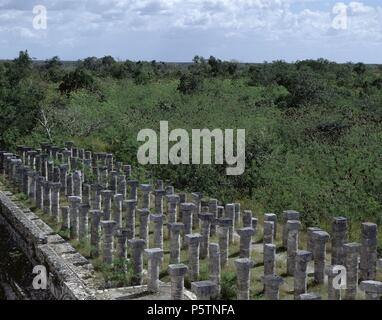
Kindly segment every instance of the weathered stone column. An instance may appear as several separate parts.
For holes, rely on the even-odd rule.
[[[166,192],[163,190],[156,190],[154,191],[155,199],[155,212],[156,214],[161,215],[163,214],[163,197],[165,196]]]
[[[79,240],[82,241],[87,240],[88,236],[88,221],[90,206],[87,204],[80,204],[79,209]]]
[[[113,197],[113,215],[112,215],[114,222],[115,220],[117,224],[117,228],[122,228],[122,211],[123,195],[121,194],[115,194]]]
[[[184,223],[171,223],[173,224],[169,224],[170,236],[170,263],[172,264],[176,264],[180,262],[180,235],[181,231],[183,231],[184,227]]]
[[[109,178],[108,185],[110,190],[115,194],[116,194],[117,190],[117,179],[118,173],[115,171],[111,171],[110,170],[108,180]]]
[[[250,270],[253,264],[253,263],[250,259],[246,258],[240,258],[242,259],[237,259],[235,260],[235,264],[237,275],[237,299],[240,300],[249,300],[250,286]]]
[[[128,241],[131,248],[131,259],[133,272],[132,283],[134,285],[142,285],[143,259],[143,250],[145,249],[146,245],[146,241],[142,239],[132,239]]]
[[[341,290],[336,288],[335,287],[336,283],[333,281],[335,281],[335,277],[338,275],[338,271],[336,268],[336,266],[330,265],[329,265],[325,267],[325,272],[328,277],[328,300],[341,300]]]
[[[138,209],[137,212],[138,212],[140,225],[139,226],[139,237],[144,240],[146,241],[147,247],[149,247],[149,243],[148,245],[149,239],[149,224],[148,226],[150,212],[148,208],[144,208],[142,209]]]
[[[287,223],[288,238],[287,239],[287,274],[290,275],[294,275],[295,267],[295,259],[298,248],[299,240],[299,231],[301,227],[301,222],[297,220],[288,220]]]
[[[126,272],[126,265],[127,253],[126,249],[127,243],[127,231],[124,229],[117,229],[115,236],[116,242],[116,256],[118,269],[122,272]]]
[[[74,196],[77,196],[82,197],[82,176],[81,171],[75,171],[73,174],[73,192]]]
[[[153,249],[146,249],[145,252],[148,258],[148,283],[147,288],[149,292],[158,292],[159,290],[159,282],[160,268],[161,262],[163,258],[163,250],[159,248],[155,248]]]
[[[275,274],[275,270],[276,250],[276,245],[272,244],[265,244],[263,248],[264,271],[264,275],[271,275]]]
[[[194,193],[192,193],[192,201],[194,205],[192,215],[192,228],[194,229],[198,229],[200,226],[199,215],[201,212],[201,201],[203,197],[203,194],[198,192]]]
[[[96,258],[99,256],[100,240],[100,232],[99,234],[100,228],[100,221],[103,214],[102,211],[98,210],[92,210],[89,212],[90,216],[90,220],[91,224],[90,229],[90,240],[91,250],[90,254],[92,258]]]
[[[60,193],[61,183],[57,182],[51,182],[50,184],[51,204],[51,212],[52,216],[57,222],[60,221],[59,213],[60,203]]]
[[[200,244],[202,236],[199,234],[188,234],[184,237],[186,237],[186,241],[188,245],[188,249],[189,271],[188,269],[190,280],[193,281],[197,281],[199,276],[199,262],[200,248]]]
[[[70,228],[70,238],[73,239],[78,239],[78,217],[79,213],[78,213],[80,202],[81,204],[81,198],[76,196],[69,196],[68,198],[69,204],[69,208]]]
[[[135,200],[137,201],[138,199],[137,190],[139,182],[135,180],[128,180],[127,183],[130,189],[129,198],[131,200]]]
[[[292,210],[285,210],[287,211],[283,211],[282,216],[283,225],[282,242],[283,247],[287,247],[288,232],[287,221],[292,220],[300,220],[300,213],[296,211]]]
[[[326,243],[330,240],[330,236],[327,232],[323,231],[315,231],[313,234],[313,238],[315,243],[314,246],[314,279],[316,283],[320,284],[324,283],[325,269]]]
[[[126,191],[127,186],[126,179],[124,175],[118,175],[117,180],[117,192],[118,194],[122,194],[124,200],[125,199],[127,198],[127,189]]]
[[[29,189],[28,195],[29,199],[35,202],[36,184],[37,176],[38,176],[36,172],[34,171],[29,171],[28,174],[28,191]]]
[[[312,253],[307,251],[299,250],[296,254],[296,265],[294,275],[294,299],[298,299],[300,295],[306,293],[307,291],[307,267],[309,262],[312,258]]]
[[[199,218],[201,221],[201,235],[202,235],[200,247],[200,258],[203,259],[209,256],[209,251],[208,253],[209,246],[210,228],[212,220],[214,219],[213,215],[210,213],[204,212],[206,213],[201,213],[199,214]]]
[[[39,176],[36,181],[36,207],[40,209],[43,209],[43,184],[45,180],[46,179],[42,176]]]
[[[219,240],[219,244],[221,255],[221,267],[223,268],[226,264],[228,260],[229,252],[229,229],[233,223],[233,220],[229,218],[223,218],[219,219],[219,228],[218,232]]]
[[[363,291],[365,291],[365,299],[368,300],[381,300],[382,292],[382,282],[370,280],[368,281],[362,281],[360,285],[360,289]]]
[[[183,242],[184,246],[186,246],[185,237],[186,234],[192,234],[192,226],[193,222],[192,213],[195,207],[196,206],[192,203],[185,203],[181,204],[182,219],[182,223],[184,224],[183,238]]]
[[[242,228],[237,230],[238,235],[239,233],[240,239],[240,258],[251,258],[251,251],[252,237],[254,236],[255,232],[254,228],[248,227],[250,228]]]
[[[110,265],[113,263],[113,254],[114,250],[113,245],[113,239],[116,229],[116,222],[114,221],[101,221],[101,225],[103,233],[103,262]]]
[[[264,246],[267,244],[272,244],[274,239],[274,222],[272,221],[264,221],[263,228],[263,244]]]
[[[127,231],[127,239],[131,239],[135,238],[135,219],[136,207],[137,201],[135,200],[125,200],[124,202],[123,200],[124,211],[126,215],[125,218],[125,227]]]
[[[279,295],[280,287],[283,283],[284,281],[282,277],[272,274],[274,275],[267,275],[262,277],[262,281],[264,284],[264,295],[267,300],[279,300]]]
[[[218,200],[216,199],[210,199],[208,203],[209,208],[208,212],[212,214],[215,221],[218,219]],[[216,229],[217,225],[214,223],[212,223],[210,229],[210,235],[213,236],[216,234]]]
[[[307,229],[307,251],[311,252],[312,254],[312,259],[314,259],[314,244],[313,233],[316,231],[321,231],[323,230],[317,227],[310,227],[308,228]]]
[[[235,215],[234,213],[235,219],[235,224],[236,226],[240,224],[239,223],[241,219],[241,210],[240,203],[234,203],[235,211]]]
[[[66,181],[66,190],[67,194],[65,195],[69,196],[73,196],[74,195],[73,188],[73,179],[72,174],[67,174]]]
[[[218,219],[224,218],[225,216],[225,210],[224,206],[218,206]]]
[[[101,210],[101,196],[102,186],[101,186],[97,184],[91,184],[90,189],[91,187],[91,192],[90,203],[92,210]]]
[[[348,243],[344,245],[345,263],[345,267],[347,271],[346,284],[347,288],[345,290],[345,300],[354,300],[356,299],[358,284],[358,260],[360,249],[360,244],[356,243]]]
[[[377,252],[377,235],[378,229],[376,224],[372,223],[362,223],[362,234],[360,254],[360,280],[375,280],[376,278]]]
[[[184,292],[184,277],[188,270],[187,266],[183,264],[170,264],[169,267],[169,273],[171,280],[171,300],[183,300]]]
[[[220,250],[219,245],[216,243],[210,243],[209,248],[209,255],[210,253],[209,262],[209,268],[210,280],[214,283],[216,284],[216,298],[220,298],[221,286],[221,267]]]
[[[111,212],[112,200],[113,192],[109,190],[104,190],[102,191],[101,192],[102,205],[103,213],[103,220],[110,220],[111,216]]]
[[[234,204],[226,204],[225,209],[226,217],[232,220],[232,226],[229,227],[229,243],[232,244],[234,243],[234,235],[235,227],[234,229],[235,219],[235,208]]]
[[[273,213],[265,213],[264,216],[264,222],[267,221],[272,221],[274,223],[273,230],[273,240],[275,240],[277,236],[277,215]]]
[[[331,260],[331,265],[343,265],[344,261],[343,245],[347,242],[348,238],[347,229],[347,219],[343,217],[334,217],[332,224],[332,238],[331,255],[332,253]]]
[[[150,215],[150,219],[153,223],[154,221],[154,235],[153,233],[154,248],[158,248],[163,249],[163,231],[164,215],[162,214],[152,214]]]
[[[106,166],[100,166],[98,169],[99,174],[98,177],[98,182],[104,189],[108,188],[108,171]]]
[[[62,221],[61,226],[61,230],[63,230],[65,231],[70,229],[70,221],[69,210],[69,206],[64,206],[60,208],[61,214],[61,219]]]
[[[217,288],[215,283],[211,281],[200,281],[196,282],[192,282],[191,284],[191,288],[192,292],[196,295],[198,301],[199,300],[210,300],[217,296],[216,295]]]
[[[177,195],[168,195],[166,196],[167,202],[167,207],[168,205],[167,212],[167,227],[169,223],[173,223],[177,222],[177,207],[180,201],[180,197]],[[168,239],[170,236],[170,232],[168,229]]]
[[[88,184],[83,184],[82,191],[82,203],[87,204],[90,206],[91,202],[90,200],[91,198],[91,186]]]
[[[252,211],[250,210],[244,210],[243,213],[242,218],[243,226],[244,228],[251,227],[252,227]]]
[[[141,184],[140,186],[140,190],[141,190],[143,194],[142,199],[142,208],[150,208],[150,195],[152,190],[152,186],[148,184]]]
[[[255,231],[256,233],[258,223],[258,219],[256,218],[252,218],[252,227]]]
[[[50,215],[51,213],[51,205],[50,188],[49,184],[50,185],[49,181],[45,180],[42,185],[43,187],[43,212],[46,214]]]

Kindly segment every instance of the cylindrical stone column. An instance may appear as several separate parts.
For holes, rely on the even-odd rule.
[[[79,209],[79,240],[82,241],[86,241],[88,237],[88,222],[90,206],[87,204],[80,204]]]
[[[169,224],[170,236],[170,263],[172,264],[176,264],[180,262],[180,245],[181,247],[180,240],[180,235],[181,231],[183,231],[184,227],[184,223],[171,223],[173,224]]]
[[[377,235],[378,229],[376,224],[372,223],[362,223],[361,232],[362,230],[362,235],[360,253],[360,280],[376,280],[377,251]]]
[[[140,187],[140,189],[143,195],[142,196],[142,208],[145,209],[149,209],[150,207],[150,195],[152,190],[152,186],[148,184],[141,184]]]
[[[271,275],[275,274],[275,270],[276,250],[276,245],[272,244],[265,244],[263,248],[264,250],[263,254],[264,258],[264,275]]]
[[[125,227],[127,231],[127,237],[129,240],[135,238],[135,221],[136,207],[137,201],[135,200],[124,200],[123,203],[125,215]]]
[[[264,295],[267,300],[279,300],[279,296],[280,286],[283,284],[284,280],[280,276],[276,275],[272,274],[274,275],[267,275],[262,277],[262,281],[264,285]]]
[[[252,237],[254,236],[255,232],[254,228],[248,227],[250,228],[242,228],[237,230],[238,235],[239,233],[240,239],[240,258],[251,258],[251,251]]]
[[[185,236],[187,234],[191,234],[192,232],[192,226],[193,222],[192,213],[195,207],[196,206],[192,203],[185,203],[181,204],[182,220],[183,225],[184,223],[183,242],[183,243],[186,247]]]
[[[275,240],[277,236],[277,215],[273,213],[265,213],[264,216],[264,222],[267,221],[272,221],[274,223],[273,232],[273,239]]]
[[[103,240],[102,245],[103,243],[103,262],[110,265],[113,263],[113,254],[114,250],[113,241],[114,234],[116,230],[116,222],[114,221],[101,221]]]
[[[123,195],[121,194],[115,194],[113,197],[113,212],[112,216],[114,221],[116,221],[117,225],[117,228],[122,228],[122,209]]]
[[[103,220],[108,220],[111,218],[111,214],[112,200],[113,192],[109,190],[103,190],[101,191],[101,195],[103,214]]]
[[[339,284],[334,282],[338,274],[338,271],[336,267],[337,266],[329,265],[325,267],[325,272],[328,277],[328,300],[341,300],[341,290],[335,286]]]
[[[59,213],[60,203],[60,193],[61,183],[57,182],[51,182],[50,184],[51,204],[51,214],[55,221],[60,221]]]
[[[218,232],[219,240],[219,244],[221,255],[221,267],[223,268],[226,264],[228,260],[229,252],[229,229],[233,223],[233,220],[229,218],[223,218],[219,219],[219,228]]]
[[[216,243],[210,243],[209,248],[209,255],[210,253],[209,262],[209,268],[210,280],[214,283],[216,284],[216,298],[220,298],[221,286],[221,270],[220,253],[220,249],[218,244]]]
[[[298,299],[300,295],[306,293],[307,291],[307,267],[309,262],[312,258],[312,253],[307,251],[299,250],[296,254],[296,265],[294,275],[294,299]]]
[[[199,262],[200,244],[202,236],[199,234],[188,234],[184,237],[186,237],[186,241],[188,244],[188,256],[189,264],[188,262],[189,270],[188,269],[189,276],[191,281],[197,281],[199,276]]]
[[[142,285],[143,277],[142,279],[143,265],[143,250],[145,249],[146,245],[146,241],[142,239],[132,239],[128,241],[131,249],[131,259],[133,272],[132,283],[134,285]]]
[[[163,249],[163,231],[164,215],[162,214],[151,214],[150,216],[150,220],[154,223],[154,227],[153,242],[154,242],[153,247]]]
[[[321,231],[323,230],[317,227],[310,227],[308,228],[307,229],[307,251],[311,252],[312,254],[312,259],[314,259],[314,244],[313,233],[316,231]]]
[[[201,237],[200,252],[200,258],[203,259],[207,257],[208,257],[209,251],[208,253],[209,245],[210,229],[211,223],[214,217],[211,213],[199,213],[199,218],[201,222],[201,233],[202,239]]]
[[[327,243],[329,241],[330,237],[328,233],[324,231],[317,231],[313,232],[313,238],[315,243],[314,246],[314,279],[317,284],[321,284],[324,283],[325,269],[326,242]]]
[[[243,211],[242,220],[243,226],[244,228],[248,227],[252,227],[252,216],[253,214],[251,210],[245,210]]]
[[[358,284],[358,261],[360,249],[360,244],[356,243],[348,243],[344,245],[345,262],[346,274],[346,279],[345,300],[354,300],[356,299]]]
[[[96,258],[99,256],[100,248],[100,221],[103,214],[102,211],[98,210],[90,210],[89,215],[90,213],[90,240],[91,250],[90,255],[92,258]]]
[[[250,286],[250,270],[253,264],[253,263],[250,259],[246,258],[240,258],[242,259],[237,259],[235,260],[235,264],[237,276],[237,299],[240,300],[249,300]]]
[[[287,211],[283,211],[282,216],[283,225],[282,240],[282,244],[286,249],[287,245],[288,233],[287,221],[292,220],[300,220],[300,218],[301,214],[299,212],[292,210],[285,210]]]
[[[140,225],[139,226],[139,237],[144,240],[146,241],[147,247],[149,247],[148,240],[149,242],[149,226],[148,221],[149,223],[149,218],[150,212],[148,208],[144,208],[142,209],[138,209],[137,212],[138,212]]]
[[[288,220],[287,223],[288,238],[287,239],[287,274],[290,275],[294,275],[295,267],[295,259],[298,248],[299,240],[299,231],[301,227],[301,222],[297,220]]]
[[[163,190],[156,190],[154,191],[155,199],[155,212],[156,214],[161,215],[163,214],[163,197],[165,196],[166,192]]]
[[[171,280],[171,300],[183,300],[184,294],[184,277],[188,270],[187,266],[183,264],[172,264],[170,265],[169,266],[169,273]]]
[[[234,229],[235,213],[235,208],[234,204],[226,204],[225,209],[225,213],[227,218],[231,219],[233,222],[232,226],[229,227],[229,243],[232,244],[234,243],[234,235],[235,227]]]
[[[163,258],[163,250],[159,248],[155,248],[153,249],[146,249],[145,252],[148,258],[148,283],[147,288],[149,292],[158,292],[159,290],[159,285],[160,265]]]
[[[81,204],[81,198],[76,196],[69,196],[68,198],[69,204],[69,208],[70,228],[70,238],[73,239],[78,239],[78,219],[79,213],[78,213],[80,202]]]
[[[341,217],[334,217],[332,224],[331,258],[331,265],[343,265],[344,261],[343,245],[347,242],[348,238],[347,225],[347,218]]]

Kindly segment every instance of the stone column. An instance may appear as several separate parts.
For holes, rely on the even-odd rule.
[[[235,208],[234,204],[226,204],[225,209],[226,217],[232,220],[233,222],[232,226],[230,226],[229,231],[229,243],[232,244],[234,243],[234,235],[235,227],[234,229],[235,213]]]
[[[111,212],[112,200],[113,192],[109,190],[104,190],[102,191],[101,192],[102,205],[103,211],[103,220],[109,220],[111,217]]]
[[[251,227],[252,227],[252,211],[250,210],[244,210],[243,213],[242,218],[243,226],[244,228]]]
[[[283,211],[282,218],[283,224],[282,243],[283,247],[287,247],[288,232],[287,223],[288,220],[300,220],[300,213],[296,211],[292,210],[285,210],[287,211]]]
[[[43,212],[46,214],[50,215],[51,213],[51,202],[49,181],[45,181],[47,180],[43,181]]]
[[[256,231],[257,230],[258,220],[257,218],[252,218],[252,228]]]
[[[325,272],[328,277],[328,300],[341,300],[341,290],[335,288],[336,283],[333,281],[335,281],[335,277],[338,275],[338,271],[336,268],[336,266],[330,265],[329,265],[325,267]]]
[[[98,177],[98,182],[104,189],[108,188],[108,171],[106,166],[100,166],[98,169],[99,174]]]
[[[330,237],[328,233],[324,231],[315,231],[313,234],[313,238],[315,243],[314,246],[314,279],[317,284],[321,284],[324,283],[325,269],[326,242],[327,243],[329,241]]]
[[[136,200],[137,202],[138,198],[137,193],[138,181],[134,180],[128,180],[127,183],[130,189],[129,199],[132,200]]]
[[[123,200],[124,209],[125,215],[126,213],[125,220],[125,227],[127,231],[127,237],[129,240],[135,238],[135,219],[136,207],[137,201],[135,200],[125,200],[124,202]]]
[[[331,260],[331,265],[343,265],[344,261],[343,245],[347,242],[348,237],[347,230],[347,218],[341,217],[334,217],[332,224],[332,238],[331,255],[332,253]]]
[[[77,196],[82,197],[82,176],[81,171],[75,171],[73,174],[73,192],[74,196]]]
[[[276,275],[267,275],[262,277],[262,281],[264,284],[264,295],[267,300],[279,300],[279,290],[284,281],[280,276]]]
[[[183,239],[183,243],[186,244],[184,240],[185,240],[185,235],[187,234],[191,234],[192,232],[192,226],[193,222],[192,213],[195,206],[193,203],[183,203],[182,205],[181,203],[182,221],[182,222],[184,225]]]
[[[240,224],[239,223],[241,219],[241,210],[240,203],[234,203],[235,211],[235,224],[236,226]]]
[[[126,179],[124,175],[118,175],[117,180],[117,193],[122,195],[125,200],[127,197],[127,192],[126,188],[127,186]]]
[[[163,258],[163,250],[159,248],[155,248],[153,249],[146,249],[145,252],[148,258],[148,283],[147,288],[149,292],[158,292],[159,290],[159,285],[160,265]]]
[[[120,271],[125,272],[126,270],[126,264],[127,254],[126,250],[127,240],[127,231],[124,229],[117,229],[115,236],[116,242],[116,257],[118,260],[117,264]]]
[[[309,262],[312,258],[312,253],[307,251],[299,250],[296,254],[296,265],[294,275],[294,299],[298,299],[300,295],[306,293],[307,291],[307,267]]]
[[[276,245],[272,244],[265,244],[263,248],[264,249],[263,253],[264,265],[264,275],[271,275],[275,274],[275,270],[276,250]]]
[[[170,264],[169,267],[169,273],[171,280],[171,300],[183,300],[184,294],[184,277],[188,270],[187,266],[183,264]]]
[[[208,211],[208,212],[212,214],[215,221],[218,219],[218,200],[216,199],[210,199],[208,203],[209,208]],[[213,236],[216,234],[216,229],[217,225],[214,223],[212,223],[210,229],[210,235]]]
[[[299,231],[301,227],[301,222],[297,220],[290,220],[288,221],[287,222],[287,232],[288,230],[287,236],[288,234],[287,241],[287,274],[290,275],[294,275],[295,267],[295,259],[296,253],[298,249],[299,237]]]
[[[251,258],[251,250],[252,238],[255,234],[255,230],[252,228],[242,228],[237,230],[238,235],[239,233],[240,239],[240,258]]]
[[[168,224],[177,222],[177,206],[180,200],[179,196],[177,195],[168,195],[166,196],[168,205],[167,212],[167,222]],[[168,239],[170,236],[170,232],[168,229]]]
[[[99,233],[100,227],[100,221],[103,214],[102,211],[98,210],[90,210],[89,215],[90,213],[90,220],[91,224],[90,229],[90,240],[91,250],[90,254],[92,258],[97,258],[99,255],[100,237]]]
[[[79,207],[79,240],[82,241],[87,240],[88,236],[88,221],[90,206],[87,204],[81,204]]]
[[[321,231],[323,230],[317,227],[310,227],[308,228],[307,229],[307,251],[311,252],[312,254],[312,259],[314,259],[314,244],[313,233],[316,231]]]
[[[117,190],[117,179],[118,173],[115,171],[110,171],[109,174],[109,181],[108,185],[110,190],[115,194],[116,194]]]
[[[186,241],[188,245],[188,256],[189,264],[188,262],[189,268],[189,276],[191,281],[194,281],[198,280],[199,274],[199,264],[200,244],[202,236],[199,234],[188,234],[184,237],[186,237]]]
[[[360,254],[360,280],[375,280],[376,278],[377,252],[377,235],[378,229],[376,224],[372,223],[362,223],[362,234]]]
[[[73,239],[78,239],[78,217],[79,213],[78,213],[80,202],[81,204],[81,198],[76,196],[69,196],[68,198],[69,204],[70,232],[70,238]]]
[[[263,228],[263,245],[270,244],[272,244],[274,239],[274,222],[272,221],[264,221]]]
[[[161,215],[163,214],[163,197],[165,196],[166,192],[163,190],[156,190],[154,191],[155,199],[155,212],[156,214]]]
[[[225,211],[224,206],[218,206],[218,219],[224,218],[225,216]]]
[[[70,224],[69,207],[67,206],[63,206],[65,207],[61,207],[61,217],[62,221],[61,226],[61,230],[63,230],[65,231],[70,229]]]
[[[180,233],[184,228],[184,224],[182,223],[171,223],[173,224],[169,224],[170,236],[170,263],[175,264],[179,263],[180,261]]]
[[[28,190],[29,190],[28,194],[29,200],[30,198],[33,202],[35,201],[36,185],[37,176],[36,172],[32,171],[29,171],[28,174]]]
[[[219,243],[221,254],[221,267],[223,268],[226,264],[228,260],[229,252],[229,229],[233,223],[233,220],[229,218],[223,218],[219,219],[219,228],[218,233],[219,239]]]
[[[121,194],[115,194],[113,197],[113,215],[112,215],[114,222],[115,220],[117,224],[117,228],[122,228],[122,211],[123,195]]]
[[[74,195],[73,188],[73,179],[72,174],[67,174],[66,181],[66,193],[67,191],[66,195],[68,196],[72,196]]]
[[[215,283],[217,287],[216,294],[216,298],[220,298],[221,286],[221,268],[220,249],[218,244],[216,243],[210,243],[209,248],[209,255],[210,253],[209,262],[209,268],[210,280],[214,283]]]
[[[163,231],[164,215],[162,214],[152,214],[150,215],[150,219],[153,223],[154,221],[154,233],[153,238],[154,244],[154,248],[158,248],[163,249]]]
[[[91,190],[90,203],[92,210],[101,210],[101,194],[102,188],[100,185],[96,184],[91,184],[90,186]]]
[[[143,194],[142,199],[142,206],[143,210],[144,208],[149,209],[150,207],[150,195],[152,190],[152,186],[148,184],[142,184],[141,183],[140,188]]]
[[[237,259],[235,260],[235,264],[237,276],[237,300],[249,300],[250,286],[250,270],[253,264],[253,263],[250,259],[246,258],[240,258],[242,259]]]
[[[201,236],[202,234],[200,249],[200,258],[203,259],[209,256],[208,248],[209,250],[209,245],[210,229],[211,223],[214,217],[211,213],[201,213],[199,214],[199,218],[201,221]]]
[[[88,184],[83,184],[82,191],[82,203],[91,205],[91,203],[90,198],[91,200],[91,186]]]
[[[138,209],[139,221],[140,221],[139,230],[139,237],[144,240],[146,241],[147,247],[149,247],[148,243],[149,239],[149,232],[148,221],[150,213],[149,209],[147,208],[143,208],[145,209]]]
[[[143,250],[145,249],[146,245],[146,241],[142,239],[132,239],[128,241],[131,248],[131,259],[133,272],[132,283],[134,285],[142,285],[143,259]]]
[[[116,229],[116,222],[114,221],[101,221],[101,225],[103,233],[103,262],[110,265],[113,263],[113,254],[114,250],[113,245],[113,239]]]
[[[200,225],[199,216],[199,215],[201,212],[201,201],[203,197],[203,194],[198,192],[196,193],[192,193],[192,201],[194,205],[192,215],[192,228],[194,229],[198,229]]]
[[[381,300],[382,292],[382,282],[370,280],[368,281],[362,281],[360,285],[360,289],[363,291],[365,291],[365,296],[366,300],[376,300],[380,301]]]
[[[51,213],[56,222],[60,221],[59,213],[60,203],[60,193],[61,183],[57,182],[51,182],[50,184],[51,204]]]
[[[200,281],[196,282],[192,282],[191,284],[191,288],[192,292],[196,295],[198,301],[199,300],[210,300],[217,296],[216,295],[217,288],[215,283],[211,281]]]
[[[347,287],[345,291],[345,300],[354,300],[356,299],[358,284],[358,261],[360,249],[360,244],[356,243],[348,243],[344,245],[345,263],[345,267],[347,271],[346,284]]]
[[[274,223],[273,230],[273,240],[275,240],[277,236],[277,215],[273,213],[265,213],[264,216],[264,222],[267,221],[272,221]]]

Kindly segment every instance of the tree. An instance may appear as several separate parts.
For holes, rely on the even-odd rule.
[[[90,91],[94,91],[95,87],[95,82],[93,77],[89,73],[82,69],[77,68],[77,69],[73,71],[66,74],[63,79],[59,87],[59,89],[62,94],[67,94],[68,96],[71,92],[76,91],[80,89],[86,89]]]
[[[192,94],[201,91],[203,88],[203,78],[200,76],[196,75],[192,73],[186,73],[181,76],[179,84],[177,90],[181,92],[183,94]]]
[[[361,63],[357,63],[354,67],[354,72],[356,72],[358,76],[360,76],[364,75],[366,71],[366,67],[365,64]]]

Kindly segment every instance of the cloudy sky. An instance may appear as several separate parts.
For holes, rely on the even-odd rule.
[[[361,61],[371,63],[382,63],[382,0],[346,1],[341,2],[330,0],[0,0],[0,59],[16,57],[20,50],[28,49],[32,56],[39,59],[45,59],[57,55],[66,60],[75,60],[89,56],[98,56],[111,55],[119,59],[173,61],[191,61],[195,54],[207,57],[213,55],[222,59],[249,62],[259,62],[280,59],[291,61],[302,59],[322,57],[341,62],[352,61]],[[36,5],[46,7],[47,24],[45,30],[41,18],[44,12],[33,10]]]

